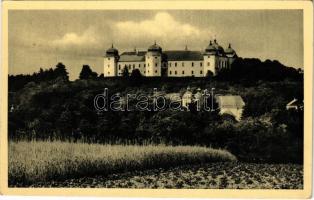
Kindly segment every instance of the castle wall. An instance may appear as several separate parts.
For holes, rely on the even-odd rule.
[[[203,66],[204,70],[203,76],[205,77],[207,75],[208,71],[211,71],[215,76],[217,73],[216,69],[217,61],[217,57],[219,56],[211,55],[204,55],[204,59],[203,63],[204,62]]]
[[[151,52],[147,53],[145,57],[146,69],[144,73],[145,76],[152,77],[157,76],[161,76],[161,58],[160,54],[154,53],[149,53]]]
[[[185,76],[192,77],[190,76],[198,77],[202,77],[203,75],[204,70],[203,69],[203,61],[201,60],[197,60],[193,61],[168,61],[168,77],[187,77]]]
[[[127,67],[130,75],[131,75],[131,74],[134,69],[138,69],[144,77],[145,75],[146,64],[145,61],[140,61],[142,62],[118,62],[117,67],[118,68],[117,71],[118,76],[122,76],[122,74],[124,67]]]
[[[116,59],[115,57],[105,57],[104,60],[104,76],[107,77],[112,77],[117,76],[117,72]]]
[[[217,57],[216,64],[216,74],[219,70],[228,68],[229,66],[228,58],[226,57]]]

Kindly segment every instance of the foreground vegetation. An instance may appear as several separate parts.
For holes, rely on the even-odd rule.
[[[284,66],[277,61],[268,61],[263,62],[257,59],[245,59],[239,58],[233,64],[231,70],[223,71],[214,77],[209,76],[201,78],[193,77],[145,77],[132,75],[124,77],[117,77],[107,78],[102,75],[98,76],[89,66],[84,66],[78,79],[70,81],[65,67],[61,62],[54,68],[40,71],[31,75],[15,75],[9,76],[8,136],[10,140],[21,140],[82,141],[90,143],[123,143],[131,140],[135,144],[140,144],[144,141],[156,144],[202,146],[226,149],[242,161],[248,162],[289,163],[303,163],[303,111],[286,111],[286,104],[296,97],[301,103],[303,99],[303,77],[302,70],[298,70]],[[94,97],[98,94],[103,93],[105,88],[109,88],[109,95],[120,93],[123,97],[127,93],[152,95],[154,87],[165,94],[174,93],[183,94],[189,85],[192,91],[215,88],[215,94],[230,95],[239,95],[243,98],[245,105],[241,122],[237,122],[231,116],[220,116],[217,112],[189,112],[173,112],[169,111],[159,112],[150,111],[144,112],[97,112],[94,106]],[[134,106],[134,102],[130,102],[130,107]]]
[[[254,83],[248,86],[242,84],[200,79],[147,80],[138,86],[130,86],[130,80],[116,79],[94,80],[77,80],[73,82],[57,82],[29,83],[21,90],[15,93],[9,101],[16,109],[9,113],[8,123],[10,140],[60,140],[64,141],[71,140],[79,140],[92,143],[110,143],[118,141],[128,141],[133,140],[136,144],[146,141],[157,144],[162,143],[170,145],[195,145],[226,149],[236,156],[239,160],[249,162],[270,162],[303,163],[303,111],[287,111],[285,105],[295,97],[302,99],[303,83],[286,81],[269,83]],[[152,88],[156,87],[161,91],[168,93],[174,92],[183,93],[188,85],[193,90],[199,88],[216,88],[216,93],[239,95],[243,98],[246,104],[242,121],[237,122],[231,118],[225,118],[216,112],[173,112],[169,111],[157,112],[107,112],[97,113],[94,107],[93,100],[96,95],[102,93],[105,87],[109,88],[110,95],[119,92],[123,95],[127,92],[134,94],[151,94]]]
[[[201,164],[214,162],[235,161],[236,157],[224,150],[213,149],[203,147],[181,146],[147,145],[143,146],[137,145],[107,145],[80,143],[52,142],[32,142],[9,142],[9,186],[27,186],[38,182],[42,182],[84,177],[93,177],[97,175],[107,176],[114,173],[119,173],[137,170],[144,170],[156,168],[161,168],[165,169],[186,164]]]
[[[303,166],[295,164],[257,164],[249,163],[227,162],[217,162],[208,164],[189,166],[182,166],[169,169],[162,169],[162,168],[150,170],[129,172],[121,174],[114,174],[107,177],[100,176],[92,177],[87,177],[76,179],[69,179],[64,181],[42,182],[36,183],[30,187],[80,187],[111,188],[150,188],[203,189],[303,189]]]

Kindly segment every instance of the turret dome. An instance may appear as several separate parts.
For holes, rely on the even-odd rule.
[[[220,46],[217,42],[215,38],[213,45],[217,50],[217,53],[221,55],[225,54],[224,53],[224,50],[222,46]]]
[[[113,43],[111,47],[112,48],[107,49],[106,54],[106,56],[114,56],[118,55],[118,51],[115,47],[114,49]]]
[[[232,48],[230,42],[229,45],[227,49],[225,50],[225,54],[229,57],[237,56],[236,55],[236,53],[234,49]]]
[[[162,48],[158,45],[156,44],[156,40],[155,43],[148,48],[148,51],[159,52],[163,51],[162,50]]]
[[[215,53],[217,49],[215,47],[212,43],[212,42],[211,40],[208,46],[207,46],[205,50],[206,52],[211,53],[211,52]]]

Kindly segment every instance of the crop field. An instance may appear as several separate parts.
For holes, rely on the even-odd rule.
[[[219,163],[214,163],[190,166],[182,166],[166,170],[161,168],[152,170],[128,172],[121,174],[114,174],[107,177],[100,176],[92,177],[87,177],[76,179],[70,179],[60,182],[54,182],[36,183],[30,187],[56,187],[111,188],[158,188],[162,189],[167,188],[182,189],[180,188],[189,189],[303,189],[303,165],[285,164],[255,164],[232,162],[217,162]]]
[[[181,146],[147,145],[143,146],[137,145],[109,145],[79,143],[34,141],[30,142],[23,141],[19,142],[9,142],[9,187],[26,187],[38,183],[47,183],[53,181],[63,181],[69,179],[79,179],[83,177],[91,177],[100,176],[107,177],[112,174],[136,171],[142,171],[150,169],[159,169],[157,168],[167,169],[188,164],[192,165],[219,162],[223,162],[236,161],[236,157],[227,151],[218,149],[193,146]]]

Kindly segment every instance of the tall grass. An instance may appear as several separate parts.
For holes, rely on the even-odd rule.
[[[143,146],[137,145],[106,145],[96,144],[78,143],[60,142],[56,141],[52,142],[35,141],[29,142],[22,141],[20,142],[9,142],[9,185],[29,185],[36,182],[42,182],[54,180],[61,180],[69,178],[85,177],[89,176],[102,175],[106,176],[110,174],[136,170],[142,170],[154,168],[167,168],[187,164],[197,164],[220,161],[232,161],[236,160],[235,156],[225,150],[221,150],[203,147],[191,146],[181,146],[147,145]]]

